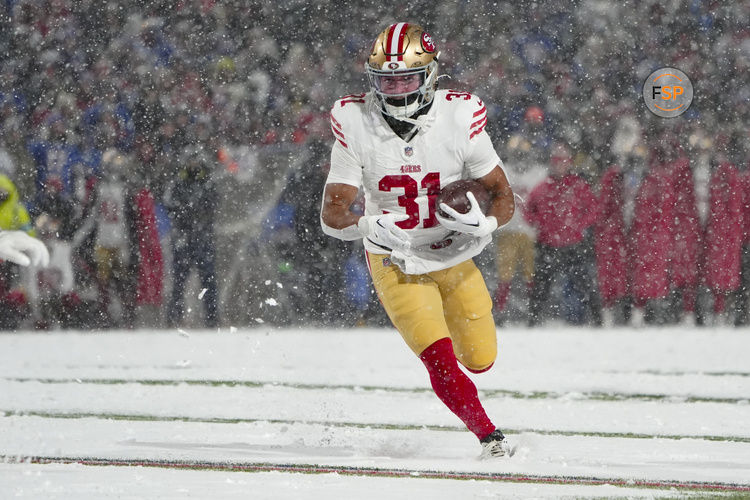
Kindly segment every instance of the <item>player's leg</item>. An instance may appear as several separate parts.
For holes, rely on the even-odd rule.
[[[389,317],[407,344],[425,365],[434,391],[441,401],[481,440],[496,429],[479,402],[476,387],[458,366],[448,328],[444,318],[441,294],[437,285],[429,275],[405,275],[397,266],[389,264],[387,256],[368,254],[368,262],[376,291]]]
[[[497,353],[496,329],[491,312],[491,299],[483,278],[472,260],[468,260],[454,267],[439,273],[431,273],[439,283],[443,299],[444,313],[453,341],[453,355],[469,370],[476,373],[488,370],[494,363]],[[478,398],[475,386],[465,377],[471,385],[473,406],[471,410],[475,425],[474,432],[479,439],[482,446],[482,458],[506,456],[511,453],[510,446],[502,432],[492,424]],[[458,372],[464,373],[457,367]]]
[[[419,356],[428,371],[432,387],[438,397],[456,416],[460,418],[467,428],[481,440],[497,429],[488,416],[479,399],[476,387],[469,377],[459,367],[455,354],[453,344],[450,338],[446,337],[437,341],[425,349]]]
[[[492,302],[482,275],[472,260],[468,260],[440,273],[433,273],[438,281],[442,294],[444,315],[453,341],[456,358],[470,371],[477,373],[488,370],[495,361],[497,353],[496,327],[491,312]]]
[[[374,286],[380,300],[388,316],[409,347],[416,355],[420,355],[426,348],[442,338],[450,337],[450,333],[443,317],[442,301],[437,284],[427,275],[406,275],[395,265],[390,263],[387,255],[368,254],[368,263]]]

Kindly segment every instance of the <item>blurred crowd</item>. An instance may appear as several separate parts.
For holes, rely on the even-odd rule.
[[[371,43],[382,28],[398,19],[419,22],[431,33],[441,51],[441,85],[475,92],[488,104],[488,130],[520,197],[515,221],[497,235],[497,251],[479,257],[496,300],[498,320],[538,323],[556,318],[576,324],[747,323],[750,210],[748,166],[750,79],[750,3],[685,0],[574,1],[408,2],[391,11],[371,2],[222,2],[209,0],[96,2],[92,0],[6,0],[0,14],[0,229],[23,229],[47,242],[53,258],[49,268],[25,270],[0,262],[0,328],[125,328],[145,326],[280,324],[386,324],[371,288],[360,245],[324,237],[317,216],[330,148],[329,107],[340,96],[368,90],[363,65]],[[692,79],[695,98],[687,113],[672,119],[654,117],[643,105],[640,91],[648,74],[664,66],[678,67]],[[582,193],[594,207],[580,216],[580,200],[565,193]],[[549,217],[565,222],[571,234],[556,234]]]

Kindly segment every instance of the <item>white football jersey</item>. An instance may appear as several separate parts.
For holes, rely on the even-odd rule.
[[[491,236],[480,238],[448,230],[440,225],[435,217],[436,199],[442,187],[456,180],[467,178],[477,179],[487,174],[495,167],[502,164],[484,128],[487,122],[485,105],[479,98],[467,92],[448,90],[437,90],[430,111],[418,118],[422,125],[416,134],[408,143],[392,130],[383,117],[373,93],[351,95],[336,101],[331,111],[332,129],[336,140],[332,149],[330,170],[326,184],[341,183],[362,188],[365,199],[365,215],[396,213],[408,215],[408,219],[397,223],[411,238],[411,250],[391,252],[391,260],[409,274],[418,274],[447,268],[477,255],[491,240]],[[390,253],[366,238],[363,245],[371,253]]]

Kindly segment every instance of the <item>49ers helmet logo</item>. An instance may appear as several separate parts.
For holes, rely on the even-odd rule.
[[[430,53],[435,52],[436,48],[434,42],[433,44],[432,38],[428,33],[423,31],[421,37],[421,43],[422,47],[426,52]]]

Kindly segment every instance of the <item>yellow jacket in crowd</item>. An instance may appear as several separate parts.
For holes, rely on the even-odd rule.
[[[34,231],[32,225],[31,219],[26,209],[19,199],[19,194],[16,187],[8,176],[0,174],[0,230],[19,230],[24,231],[30,235],[34,236]]]

